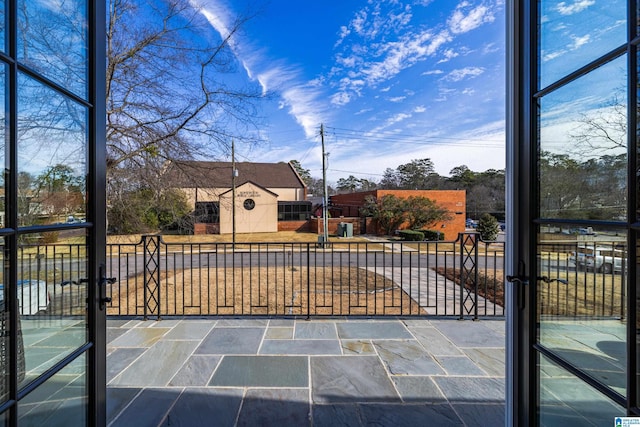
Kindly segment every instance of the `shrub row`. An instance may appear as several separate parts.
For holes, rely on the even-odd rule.
[[[444,240],[444,233],[431,230],[400,230],[398,233],[403,241],[431,241]]]
[[[445,240],[445,236],[443,232],[439,232],[434,230],[420,230],[424,235],[424,240],[430,241]]]
[[[424,235],[425,234],[420,231],[414,230],[400,230],[398,234],[400,234],[399,235],[403,241],[423,241],[424,239]]]

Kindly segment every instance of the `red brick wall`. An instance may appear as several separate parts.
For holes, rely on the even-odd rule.
[[[342,222],[349,223],[353,223],[353,235],[355,236],[360,234],[360,218],[329,218],[328,223],[328,232],[331,236],[337,234],[338,224]],[[322,218],[312,218],[309,222],[309,232],[316,232],[319,234],[323,234],[323,229],[324,227]]]
[[[278,231],[296,231],[305,232],[309,231],[309,221],[306,220],[302,221],[278,221]]]
[[[219,234],[219,224],[205,223],[195,223],[194,226],[194,235],[209,234]]]
[[[425,197],[431,199],[438,205],[448,210],[452,216],[451,220],[436,224],[430,228],[434,230],[443,232],[446,240],[455,240],[460,232],[465,232],[466,208],[466,192],[463,190],[375,190],[373,191],[334,195],[331,199],[334,206],[352,210],[356,207],[363,206],[366,197],[371,195],[377,198],[380,198],[386,195],[393,195],[400,198],[419,197]],[[377,231],[375,226],[371,227],[367,224],[367,233],[373,234]]]

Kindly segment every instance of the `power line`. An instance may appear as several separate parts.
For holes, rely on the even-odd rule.
[[[384,177],[386,175],[382,174],[368,173],[361,172],[349,171],[334,169],[327,169],[333,172],[337,172],[348,173],[354,175],[376,176]]]
[[[385,133],[374,134],[370,131],[362,131],[350,129],[332,127],[333,132],[330,133],[334,136],[338,137],[367,140],[372,141],[382,141],[386,142],[391,141],[405,144],[424,145],[441,145],[446,144],[458,146],[480,146],[495,147],[506,144],[504,141],[491,139],[466,138],[444,137],[437,137],[413,134]],[[485,143],[484,145],[467,143],[472,141]],[[412,139],[428,139],[428,141],[410,141]]]

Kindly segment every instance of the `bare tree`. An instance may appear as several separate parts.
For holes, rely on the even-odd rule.
[[[219,34],[205,18],[205,13],[188,0],[109,0],[107,31],[107,168],[109,179],[108,197],[110,206],[126,209],[130,195],[154,195],[150,202],[172,199],[171,186],[163,177],[167,161],[201,158],[216,159],[229,153],[232,138],[238,143],[258,144],[258,103],[266,96],[258,84],[237,83],[247,80],[237,76],[244,72],[234,53],[234,39],[251,15],[240,17]],[[124,214],[123,219],[136,217]]]
[[[255,142],[249,135],[256,116],[255,102],[263,96],[259,86],[230,85],[224,76],[238,71],[238,65],[232,50],[233,39],[248,18],[238,18],[223,35],[219,35],[189,0],[169,0],[157,2],[148,0],[109,0],[107,39],[107,124],[108,168],[140,166],[146,163],[150,157],[165,159],[184,159],[202,155],[211,156],[220,154],[220,150],[227,150],[231,139]]]
[[[620,151],[622,149],[626,150],[627,142],[627,112],[626,101],[622,100],[615,94],[606,104],[604,107],[588,113],[583,113],[578,121],[578,126],[568,134],[575,141],[574,150],[579,155],[599,156],[612,150]]]
[[[205,12],[188,0],[109,0],[107,15],[107,67],[106,74],[108,199],[111,207],[117,203],[127,207],[125,193],[149,187],[157,200],[163,200],[161,193],[168,188],[159,178],[167,160],[218,157],[228,151],[232,137],[239,143],[256,143],[257,104],[264,96],[260,84],[246,84],[246,79],[237,76],[244,72],[234,53],[234,41],[244,24],[252,15],[238,17],[219,33],[206,19]],[[86,99],[88,58],[86,50],[87,31],[83,24],[86,11],[76,0],[62,0],[58,2],[22,2],[18,10],[18,56],[20,61],[71,92],[73,96],[51,89],[25,74],[20,75],[18,140],[19,144],[19,170],[35,177],[43,173],[48,167],[63,164],[70,165],[76,174],[83,175],[86,171],[86,108],[72,96]],[[30,162],[36,152],[39,158],[51,157],[46,166]]]

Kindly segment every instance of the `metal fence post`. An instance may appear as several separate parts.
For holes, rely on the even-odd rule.
[[[459,320],[463,320],[466,313],[470,315],[473,310],[473,320],[478,320],[478,242],[480,235],[477,233],[459,233],[460,246],[460,313]],[[464,305],[470,300],[474,306],[469,309]],[[472,283],[468,290],[466,285],[468,280]],[[470,249],[466,244],[471,244]]]
[[[160,250],[161,236],[155,235],[145,235],[143,238],[143,253],[144,275],[143,291],[144,303],[144,320],[148,320],[148,314],[157,314],[157,320],[161,320],[160,305]]]
[[[146,267],[147,263],[147,253],[146,249],[147,245],[147,238],[150,236],[142,235],[143,261],[143,267],[144,265],[143,274],[143,320],[148,320],[147,305],[146,303],[147,299],[147,281],[148,281],[147,277],[148,275]]]
[[[310,267],[310,245],[308,242],[306,246],[307,258],[307,276],[306,280],[307,284],[307,315],[306,320],[310,320]]]

